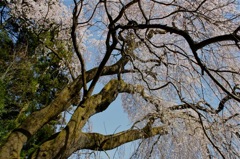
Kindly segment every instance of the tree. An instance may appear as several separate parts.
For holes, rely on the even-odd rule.
[[[40,41],[42,37],[48,35],[51,30],[43,32],[37,36],[31,31],[20,25],[21,20],[14,17],[10,17],[9,10],[3,2],[1,5],[1,17],[2,21],[0,30],[1,42],[1,54],[0,61],[1,65],[0,76],[1,93],[0,98],[1,103],[0,116],[1,129],[0,130],[0,142],[4,142],[5,139],[8,133],[21,124],[21,122],[25,120],[26,116],[48,104],[54,97],[56,92],[63,88],[68,82],[67,75],[63,74],[64,69],[59,67],[60,59],[51,53],[49,51],[47,56],[42,56],[44,49]],[[22,156],[29,155],[34,148],[45,139],[51,136],[55,131],[58,120],[60,116],[43,127],[25,144],[21,154]]]
[[[50,71],[47,79],[36,83],[43,87],[42,93],[47,93],[43,96],[34,95],[30,98],[38,109],[25,113],[25,118],[10,132],[0,148],[0,158],[19,158],[24,147],[44,126],[48,125],[60,115],[71,108],[73,113],[69,122],[65,124],[64,128],[50,132],[51,136],[45,137],[39,141],[27,157],[32,158],[66,158],[76,151],[85,149],[97,151],[103,151],[115,148],[125,143],[140,139],[140,145],[133,154],[132,158],[150,158],[155,155],[165,158],[211,158],[238,158],[240,153],[239,140],[239,126],[240,80],[239,55],[240,49],[239,0],[194,0],[173,0],[157,1],[153,0],[109,1],[93,0],[89,1],[75,0],[69,9],[62,3],[56,0],[52,1],[40,1],[26,0],[22,2],[12,0],[11,3],[3,2],[8,8],[8,20],[14,19],[22,31],[33,35],[28,40],[36,39],[39,45],[34,53],[29,48],[26,53],[35,55],[38,59],[34,62],[30,61],[31,69],[34,73],[28,76],[45,75],[45,71],[38,71],[44,65],[45,70]],[[132,128],[128,130],[114,134],[107,135],[82,131],[90,117],[107,109],[110,105],[120,94],[123,100],[123,107],[133,122]],[[51,76],[56,70],[62,73],[60,82],[67,83],[64,87],[57,89],[51,83]],[[104,84],[103,89],[96,94],[92,93],[99,82]],[[6,37],[6,41],[11,41],[12,45],[17,45],[17,41]],[[0,109],[5,109],[6,102],[0,101]],[[32,92],[37,94],[42,89],[37,89]],[[36,54],[41,50],[45,53],[40,55]],[[11,63],[6,63],[6,67],[10,67]],[[15,98],[22,95],[15,94]],[[8,47],[3,49],[9,52]],[[45,59],[43,63],[39,58]],[[63,82],[67,76],[67,82]],[[1,93],[2,97],[7,93]]]

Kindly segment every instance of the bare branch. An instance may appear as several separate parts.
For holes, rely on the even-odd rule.
[[[73,19],[71,35],[74,48],[75,51],[79,59],[81,66],[81,70],[83,86],[84,92],[83,91],[83,96],[84,98],[87,93],[87,88],[86,75],[85,62],[80,50],[79,45],[77,39],[77,35],[76,35],[78,23],[78,18],[80,10],[79,12],[78,9],[78,3],[77,5],[75,1],[75,5],[73,13]]]
[[[230,100],[233,99],[231,96],[228,95],[224,97],[220,102],[216,111],[216,113],[217,113],[221,112],[224,108],[225,103]],[[240,97],[240,93],[236,93],[238,92],[234,93],[235,94]]]
[[[207,39],[196,44],[195,45],[195,49],[198,50],[206,46],[217,42],[226,41],[235,41],[233,42],[238,41],[240,40],[240,36],[237,36],[239,35],[232,33],[234,34],[229,34],[218,36],[211,38]]]
[[[95,77],[93,79],[91,84],[90,84],[87,96],[88,98],[91,95],[98,80],[102,73],[103,69],[111,55],[113,50],[116,48],[118,41],[116,33],[115,24],[123,15],[124,11],[132,5],[137,2],[138,2],[138,0],[134,0],[130,2],[125,6],[123,7],[117,17],[113,20],[109,13],[108,12],[106,3],[108,2],[106,1],[104,2],[106,11],[109,19],[110,23],[108,27],[109,29],[106,40],[106,51],[105,55],[98,68],[98,70]]]

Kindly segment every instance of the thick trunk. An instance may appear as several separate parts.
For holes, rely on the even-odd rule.
[[[12,139],[6,142],[6,144],[1,147],[0,155],[0,159],[20,159],[20,153],[22,148],[25,141],[27,141],[27,136],[23,131],[22,133],[20,129],[18,130],[17,130],[13,132],[9,135],[9,139]]]
[[[71,104],[74,99],[74,96],[77,92],[79,86],[77,86],[77,81],[71,84],[73,85],[68,86],[62,90],[58,97],[48,106],[44,108],[39,111],[37,111],[32,114],[24,121],[22,125],[21,125],[9,135],[7,140],[5,144],[1,147],[0,148],[0,158],[10,158],[6,156],[13,156],[13,158],[15,158],[19,157],[20,152],[24,143],[26,143],[29,138],[34,134],[45,124],[62,112],[62,111],[67,109]]]

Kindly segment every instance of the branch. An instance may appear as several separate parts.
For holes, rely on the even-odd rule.
[[[222,157],[224,159],[225,159],[225,157],[219,147],[212,141],[205,128],[200,114],[198,112],[198,116],[200,120],[201,126],[205,135],[214,148],[215,148]]]
[[[237,41],[235,40],[239,41],[240,37],[238,35],[234,34],[227,34],[225,35],[218,36],[211,38],[207,39],[198,43],[195,45],[195,49],[198,50],[206,46],[217,42],[226,41]]]
[[[170,110],[177,110],[190,109],[194,109],[192,108],[196,109],[206,112],[214,113],[215,115],[215,111],[214,110],[205,108],[199,105],[200,103],[195,104],[193,103],[189,103],[185,104],[175,105],[171,107],[170,106]]]
[[[82,79],[83,85],[83,96],[84,98],[87,93],[87,88],[86,75],[85,62],[80,50],[78,43],[77,38],[76,32],[78,24],[78,17],[79,15],[78,10],[78,6],[76,3],[74,9],[73,14],[73,18],[71,19],[73,19],[71,35],[74,49],[79,59],[81,66]]]
[[[232,119],[233,118],[240,115],[239,113],[234,113],[236,114],[232,115],[225,119],[223,119],[224,124],[225,123]]]
[[[134,4],[140,1],[141,0],[133,0],[124,6],[122,8],[118,14],[118,15],[112,22],[112,23],[116,23],[117,21],[121,19],[121,18],[124,14],[125,10],[132,6]]]
[[[147,138],[157,135],[164,135],[168,133],[167,129],[166,131],[166,126],[162,126],[160,127],[156,127],[148,129],[147,130],[145,126],[143,129],[138,129],[124,131],[116,134],[110,135],[104,135],[97,133],[86,133],[86,135],[89,141],[89,145],[83,148],[101,151],[106,150],[110,150],[115,148],[123,144],[136,140],[140,139]]]
[[[216,113],[217,113],[221,112],[224,108],[225,103],[230,100],[233,99],[230,95],[226,95],[220,102],[216,111]],[[239,97],[240,97],[240,93],[237,93],[236,91],[235,95]]]

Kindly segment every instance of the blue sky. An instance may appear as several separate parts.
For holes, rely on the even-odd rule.
[[[115,101],[103,112],[99,113],[95,115],[90,118],[90,122],[92,123],[93,128],[93,132],[97,132],[103,134],[112,134],[129,129],[132,126],[128,118],[127,113],[124,112],[122,105],[121,99],[121,95],[119,95]],[[104,152],[101,152],[101,155],[100,155],[103,159],[109,157],[105,154],[107,153],[111,159],[114,159],[115,156],[118,159],[118,153],[116,153],[117,148],[112,150]],[[129,158],[129,157],[131,154],[130,147],[131,149],[131,143],[129,143],[124,145],[123,149],[125,149],[125,157]],[[103,86],[100,84],[98,84],[96,91],[100,91]]]

